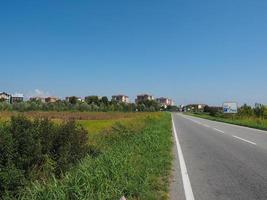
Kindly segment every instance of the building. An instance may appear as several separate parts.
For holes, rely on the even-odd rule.
[[[193,112],[203,112],[205,107],[208,105],[205,104],[190,104],[184,107],[184,111],[185,111],[188,112],[186,111]]]
[[[0,102],[4,102],[11,103],[11,95],[7,93],[3,92],[1,93],[0,94]]]
[[[45,102],[48,103],[54,103],[58,101],[60,99],[56,97],[47,97],[46,99],[45,97]]]
[[[24,98],[24,95],[22,94],[15,93],[17,94],[13,94],[11,98],[11,102],[14,103],[16,103],[23,102]]]
[[[129,103],[130,101],[129,102],[129,97],[125,95],[120,95],[122,94],[118,95],[113,95],[112,98],[113,101],[121,102],[125,103]]]
[[[155,99],[154,98],[152,95],[146,94],[139,94],[141,95],[137,95],[137,97],[135,101],[137,103],[148,100],[150,101]]]
[[[162,107],[167,108],[167,106],[173,106],[174,104],[173,100],[168,98],[162,97],[158,98],[156,100]]]
[[[45,103],[45,98],[44,97],[40,97],[36,96],[37,97],[32,97],[31,96],[30,101],[39,101],[43,103]]]

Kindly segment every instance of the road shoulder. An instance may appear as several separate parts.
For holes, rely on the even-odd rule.
[[[174,131],[173,133],[173,146],[172,151],[173,157],[172,172],[170,180],[170,200],[186,200],[185,197],[182,180],[181,171],[180,167],[178,154],[177,149],[177,145],[175,141],[174,135]]]

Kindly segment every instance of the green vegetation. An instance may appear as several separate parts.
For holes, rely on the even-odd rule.
[[[38,166],[35,174],[36,167],[32,167],[30,171],[34,176],[24,176],[27,180],[24,185],[19,185],[15,191],[11,191],[12,187],[7,190],[2,190],[1,194],[7,197],[15,197],[18,199],[101,199],[118,199],[123,195],[128,199],[168,199],[168,183],[172,160],[171,151],[172,144],[171,125],[171,116],[166,113],[138,113],[132,114],[128,118],[121,114],[109,113],[110,117],[113,115],[117,117],[106,119],[94,119],[77,121],[89,132],[88,136],[89,140],[83,136],[78,139],[73,138],[74,134],[62,130],[72,130],[65,127],[73,127],[74,133],[84,133],[84,129],[72,122],[60,124],[44,120],[29,120],[19,117],[35,127],[31,129],[36,131],[46,121],[49,125],[57,130],[48,135],[51,136],[60,134],[63,139],[70,134],[72,136],[66,141],[76,143],[75,147],[64,146],[62,156],[67,156],[74,157],[75,163],[79,160],[78,164],[73,164],[66,169],[63,169],[59,174],[55,173],[55,163],[51,157],[42,168]],[[1,186],[11,180],[9,176],[16,177],[11,181],[15,180],[20,181],[22,176],[18,176],[15,168],[9,167],[9,174],[5,174],[4,180],[0,178]],[[86,147],[87,155],[76,156],[79,152],[76,146]],[[1,137],[6,131],[5,127],[10,126],[12,122],[7,122],[1,129]],[[65,149],[71,150],[72,148],[76,149],[76,153],[65,153]],[[68,158],[62,158],[60,163],[65,165]],[[93,114],[93,118],[100,115]],[[32,156],[28,155],[23,158],[31,157]],[[41,153],[33,155],[44,155]],[[79,141],[82,145],[79,144],[75,141]],[[29,131],[25,131],[26,136]],[[1,169],[0,176],[3,174]],[[40,123],[37,126],[32,125]],[[37,131],[39,134],[43,131]],[[50,133],[47,129],[46,133]]]
[[[58,178],[59,178],[73,165],[90,152],[87,140],[87,133],[81,126],[77,126],[74,121],[71,121],[57,125],[46,119],[37,119],[32,121],[23,116],[15,116],[17,117],[12,117],[10,121],[3,124],[0,128],[0,197],[9,196],[15,196],[19,189],[27,184],[31,181],[38,180],[46,180],[53,175]]]
[[[157,102],[153,100],[149,100],[141,102],[137,104],[133,103],[125,103],[114,101],[113,100],[109,101],[107,97],[103,97],[100,99],[96,96],[90,96],[85,98],[85,102],[80,101],[75,97],[69,97],[69,101],[63,100],[58,100],[57,102],[49,103],[45,103],[38,100],[33,100],[22,102],[15,103],[11,104],[6,102],[0,102],[0,111],[17,111],[21,112],[32,111],[72,111],[95,112],[106,112],[110,111],[115,112],[113,111],[124,112],[134,112],[138,111],[147,112],[160,111],[160,106]]]
[[[124,118],[120,119],[104,120],[79,120],[79,122],[78,123],[82,125],[90,134],[97,134],[101,132],[103,132],[103,130],[105,130],[107,131],[111,129],[113,125],[114,125],[119,122],[119,123],[123,124],[127,124],[126,125],[135,120],[137,120],[134,118]]]
[[[265,106],[261,106],[256,108],[253,108],[245,104],[246,105],[244,105],[238,109],[238,113],[236,114],[223,114],[221,109],[218,108],[206,107],[203,112],[185,113],[187,114],[203,118],[212,120],[217,121],[234,124],[237,125],[249,127],[263,130],[267,130],[267,109]]]

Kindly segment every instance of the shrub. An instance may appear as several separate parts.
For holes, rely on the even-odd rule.
[[[47,119],[37,119],[32,121],[21,115],[19,116],[12,117],[10,122],[4,124],[0,129],[0,199],[6,194],[11,195],[15,195],[18,190],[30,181],[37,180],[46,180],[54,174],[56,177],[60,177],[64,173],[74,164],[84,157],[89,151],[87,133],[82,127],[77,125],[74,121],[70,121],[57,125]]]

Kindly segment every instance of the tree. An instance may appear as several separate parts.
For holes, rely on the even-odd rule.
[[[74,96],[70,96],[72,97],[69,97],[69,103],[74,105],[77,104],[78,100],[78,98]]]
[[[264,117],[264,113],[266,109],[265,106],[261,105],[255,108],[254,109],[254,114],[258,117],[264,118],[262,117]]]
[[[93,103],[97,105],[99,105],[100,101],[99,103],[99,97],[97,96],[89,96],[85,97],[85,102],[89,104],[89,105]]]
[[[160,104],[154,100],[145,100],[143,101],[139,101],[137,104],[137,109],[140,111],[159,111],[160,109]]]
[[[245,116],[252,116],[253,115],[253,111],[250,105],[249,107],[247,104],[244,104],[238,111],[238,115],[242,117]]]
[[[218,112],[219,114],[219,108],[215,107],[213,107],[205,106],[204,108],[204,112],[207,113],[208,113],[212,116],[215,116]]]
[[[105,96],[104,95],[101,99],[101,102],[105,104],[106,105],[110,104],[109,103],[109,101],[107,97]]]
[[[0,98],[0,102],[5,102],[6,100],[4,98]]]

